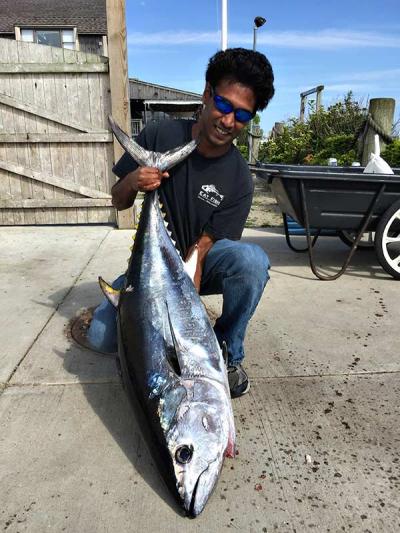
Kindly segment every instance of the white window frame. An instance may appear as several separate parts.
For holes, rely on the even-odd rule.
[[[25,26],[23,27],[19,26],[15,26],[15,37],[17,41],[22,41],[22,30],[33,30],[33,41],[24,41],[27,42],[37,43],[36,33],[44,30],[57,31],[60,33],[60,37],[61,47],[65,49],[75,50],[79,50],[79,45],[77,31],[77,27],[67,26],[48,26],[50,25],[42,26]],[[72,40],[73,48],[67,48],[63,46],[64,42],[62,33],[64,30],[73,31],[73,42]]]

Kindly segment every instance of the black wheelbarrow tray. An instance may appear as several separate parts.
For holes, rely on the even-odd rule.
[[[396,279],[400,279],[400,169],[393,169],[396,174],[365,174],[362,167],[337,167],[269,164],[260,164],[249,168],[260,178],[268,181],[284,216],[285,235],[289,246],[296,251],[308,251],[311,270],[320,280],[335,280],[344,273],[365,232],[375,233],[374,246],[379,261],[384,270]],[[320,273],[314,262],[313,247],[319,235],[327,230],[334,230],[339,234],[352,236],[350,251],[340,269],[335,275],[329,276]],[[291,244],[287,221],[288,215],[304,228],[307,240],[307,248],[302,250],[296,248]]]

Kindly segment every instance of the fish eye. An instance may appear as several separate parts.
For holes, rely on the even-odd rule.
[[[188,445],[182,445],[177,448],[175,454],[176,461],[181,464],[186,464],[190,462],[192,458],[193,454],[193,447]]]

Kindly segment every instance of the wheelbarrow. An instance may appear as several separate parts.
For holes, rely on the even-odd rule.
[[[386,272],[396,279],[400,279],[400,169],[393,169],[396,174],[365,174],[362,167],[344,167],[262,164],[250,167],[257,177],[269,181],[272,191],[283,214],[286,240],[291,249],[297,252],[308,251],[311,270],[318,279],[325,280],[335,280],[345,272],[357,248],[365,248],[374,247],[380,264]],[[313,249],[319,236],[324,234],[337,235],[351,248],[338,272],[331,276],[320,273],[315,263]],[[307,249],[297,249],[290,240],[290,226],[288,216],[304,229],[307,241]],[[373,242],[369,237],[374,234]]]

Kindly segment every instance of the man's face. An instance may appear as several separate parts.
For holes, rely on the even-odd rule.
[[[255,109],[256,100],[253,90],[249,87],[240,83],[229,80],[222,80],[214,90],[207,84],[206,88],[203,95],[203,100],[205,107],[202,112],[200,121],[202,134],[207,143],[214,147],[222,147],[230,145],[247,123],[240,122],[235,117],[234,110],[226,115],[217,109],[214,102],[213,95],[216,94],[224,98],[230,102],[234,109],[244,109],[253,112]]]

